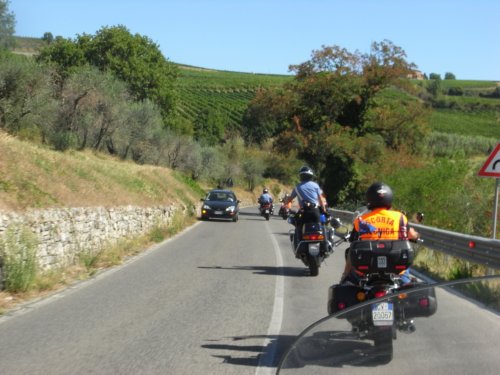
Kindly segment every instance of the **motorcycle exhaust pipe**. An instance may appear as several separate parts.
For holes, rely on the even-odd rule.
[[[416,328],[412,321],[407,323],[406,323],[400,327],[401,331],[405,333],[410,334],[416,331]]]

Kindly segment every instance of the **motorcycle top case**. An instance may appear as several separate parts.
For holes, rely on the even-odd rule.
[[[328,304],[327,306],[328,314],[333,314],[343,310],[360,302],[356,298],[356,294],[363,290],[359,287],[354,285],[349,285],[335,284],[330,287],[328,291]],[[342,304],[342,308],[339,307],[339,304]],[[345,318],[347,316],[341,316]]]
[[[311,233],[322,232],[322,228],[321,224],[317,223],[304,223],[303,230],[304,233]]]
[[[360,240],[351,243],[349,254],[352,265],[359,271],[365,274],[376,273],[391,273],[398,274],[406,269],[412,264],[414,257],[414,250],[408,240],[380,240],[376,241],[370,240],[364,241]]]

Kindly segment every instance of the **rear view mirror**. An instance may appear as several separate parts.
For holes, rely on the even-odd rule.
[[[329,221],[334,229],[334,234],[338,236],[339,237],[344,237],[349,234],[349,227],[342,223],[340,219],[338,218],[333,218]]]
[[[336,229],[342,226],[342,223],[339,218],[332,218],[330,222],[332,226],[332,227]]]

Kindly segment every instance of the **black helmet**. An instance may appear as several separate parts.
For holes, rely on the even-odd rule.
[[[268,193],[268,189],[266,188],[264,188],[263,191],[263,193]]]
[[[307,166],[303,166],[300,170],[299,172],[300,180],[303,181],[308,181],[312,179],[314,175],[314,174],[311,168]]]
[[[371,185],[368,189],[366,193],[366,199],[368,208],[372,209],[382,207],[391,208],[393,199],[393,192],[389,186],[382,182],[376,182]]]

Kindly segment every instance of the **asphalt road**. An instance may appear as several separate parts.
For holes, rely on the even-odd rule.
[[[281,356],[301,332],[312,323],[327,316],[327,288],[339,279],[343,264],[343,246],[321,266],[318,277],[310,277],[308,269],[292,255],[288,237],[289,223],[276,216],[267,221],[258,215],[255,207],[242,210],[238,223],[217,221],[201,222],[173,238],[151,249],[127,264],[102,273],[92,280],[77,285],[42,301],[29,304],[19,311],[0,318],[0,374],[212,374],[261,374],[274,373]],[[488,340],[496,340],[497,352],[500,326],[498,317],[454,296],[445,296],[454,309],[464,312],[462,319],[473,330],[489,330]],[[431,345],[436,329],[446,323],[444,319],[425,329],[426,335],[415,336],[418,345]],[[487,340],[483,347],[491,346],[492,342]]]

